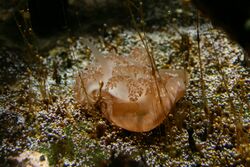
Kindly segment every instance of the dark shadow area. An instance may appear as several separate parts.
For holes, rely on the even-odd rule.
[[[221,1],[213,0],[193,0],[193,2],[197,8],[198,7],[202,12],[202,13],[210,18],[214,24],[214,25],[218,26],[222,28],[229,34],[231,38],[238,42],[244,49],[247,53],[245,59],[249,66],[250,60],[250,1],[248,0],[229,1],[225,0],[219,0]]]

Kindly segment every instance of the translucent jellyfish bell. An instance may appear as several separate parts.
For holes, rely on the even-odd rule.
[[[103,99],[103,103],[105,103],[101,109],[104,116],[106,118],[115,125],[130,131],[141,132],[149,131],[161,124],[179,99],[184,96],[186,79],[186,75],[184,70],[160,70],[159,73],[160,77],[157,80],[153,77],[149,61],[145,50],[137,48],[132,51],[128,57],[124,57],[115,55],[108,55],[98,60],[89,66],[88,70],[83,71],[76,79],[75,89],[76,95],[76,100],[80,103],[86,103],[86,97],[82,85],[83,81],[87,94],[93,99],[100,88],[99,86],[99,81],[103,81],[102,93]]]

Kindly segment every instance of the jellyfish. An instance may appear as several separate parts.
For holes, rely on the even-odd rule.
[[[75,93],[75,98],[80,104],[90,103],[94,103],[101,94],[102,100],[101,111],[103,116],[113,124],[129,131],[138,132],[146,132],[151,130],[160,125],[168,115],[173,108],[174,108],[177,101],[183,97],[186,89],[187,75],[184,70],[180,70],[160,69],[156,78],[152,73],[152,69],[146,50],[142,48],[134,48],[128,56],[120,56],[116,54],[109,54],[105,56],[96,56],[95,61],[77,75],[74,87]]]

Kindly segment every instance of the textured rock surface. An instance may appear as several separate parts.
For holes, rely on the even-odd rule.
[[[83,39],[92,39],[95,46],[99,51],[106,53],[113,49],[120,55],[127,55],[133,48],[143,46],[137,32],[131,26],[125,27],[119,24],[113,25],[107,24],[104,28],[100,26],[100,31],[92,27],[93,31],[100,32],[98,36],[87,33],[80,33],[76,36],[67,33],[63,36],[56,36],[41,40],[52,44],[50,51],[40,51],[38,57],[40,61],[32,64],[30,70],[19,73],[17,81],[12,84],[8,83],[1,86],[0,103],[0,166],[6,166],[6,158],[16,156],[27,150],[36,150],[47,155],[51,166],[97,166],[101,163],[104,167],[113,164],[126,164],[130,162],[136,162],[150,166],[250,166],[249,141],[250,127],[249,96],[249,72],[242,64],[244,55],[242,49],[228,38],[224,32],[213,27],[209,21],[202,20],[200,28],[200,48],[201,54],[199,58],[197,43],[197,31],[194,8],[182,8],[177,1],[171,1],[171,6],[165,4],[165,0],[160,0],[153,4],[147,4],[151,7],[144,12],[151,18],[144,18],[152,24],[145,24],[147,38],[154,54],[158,69],[181,69],[186,68],[190,76],[185,95],[176,105],[174,112],[170,112],[166,120],[157,128],[151,131],[142,133],[132,133],[112,125],[109,121],[102,117],[100,111],[88,106],[81,107],[76,104],[72,88],[74,84],[76,74],[91,63],[93,58]],[[201,84],[201,68],[203,72],[204,85]],[[19,66],[19,61],[12,61],[13,64]],[[81,24],[84,30],[85,24]]]

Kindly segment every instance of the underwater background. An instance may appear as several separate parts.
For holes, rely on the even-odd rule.
[[[250,112],[250,78],[247,52],[248,42],[234,36],[223,26],[217,26],[188,0],[144,0],[140,1],[134,0],[119,1],[115,0],[28,0],[12,1],[2,0],[0,4],[0,166],[144,166],[250,166]],[[185,69],[188,74],[188,81],[184,97],[178,101],[161,125],[148,132],[131,132],[118,127],[103,116],[99,104],[83,105],[76,103],[74,86],[77,74],[93,62],[96,53],[102,56],[114,52],[120,56],[126,56],[135,48],[145,47],[144,43],[151,49],[157,69]],[[246,36],[249,35],[246,29]]]

